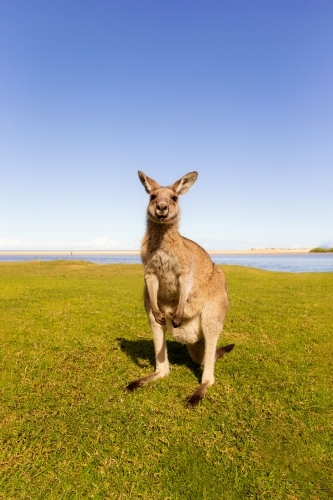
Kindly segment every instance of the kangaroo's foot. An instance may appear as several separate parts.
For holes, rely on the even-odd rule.
[[[216,349],[215,358],[215,362],[224,356],[224,354],[231,352],[232,349],[234,348],[235,344],[230,344],[225,346],[224,346]]]
[[[208,387],[208,383],[202,383],[194,392],[192,395],[187,398],[187,407],[192,408],[198,405],[202,400],[205,396]]]
[[[141,378],[142,379],[138,379],[132,382],[126,386],[125,390],[129,391],[127,392],[132,392],[137,389],[141,387],[146,381]]]
[[[126,386],[125,390],[129,391],[127,392],[132,392],[141,387],[146,383],[168,375],[169,373],[169,369],[168,367],[165,369],[156,371],[144,377],[138,378],[140,379],[135,380]]]
[[[162,326],[166,324],[166,319],[165,314],[159,311],[152,311],[154,317],[156,322]]]

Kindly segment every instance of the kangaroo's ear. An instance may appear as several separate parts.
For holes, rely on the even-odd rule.
[[[174,183],[170,188],[174,190],[178,195],[182,195],[186,193],[194,183],[198,177],[198,173],[195,171],[189,173],[185,175],[179,180]]]
[[[139,171],[138,170],[138,175],[141,182],[145,188],[146,192],[149,194],[155,189],[159,188],[160,187],[158,183],[144,174],[143,172]]]

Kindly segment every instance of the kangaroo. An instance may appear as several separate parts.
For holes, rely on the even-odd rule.
[[[165,333],[167,329],[176,340],[186,345],[191,358],[197,363],[203,366],[202,380],[199,386],[187,400],[188,406],[194,407],[204,398],[208,387],[214,383],[214,362],[233,349],[234,343],[217,349],[217,343],[228,307],[228,301],[226,279],[223,271],[215,266],[208,254],[201,246],[179,234],[178,227],[180,216],[178,197],[186,193],[198,178],[198,172],[190,172],[168,187],[163,187],[139,170],[139,178],[150,198],[147,210],[147,230],[142,243],[141,256],[144,267],[145,286],[144,291],[144,302],[154,340],[156,364],[155,372],[132,382],[127,387],[127,391],[133,391],[148,382],[168,375],[170,370],[167,354]]]

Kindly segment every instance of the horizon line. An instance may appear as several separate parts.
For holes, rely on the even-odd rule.
[[[118,254],[131,255],[140,255],[140,250],[136,249],[128,250],[129,249],[109,250],[98,250],[94,249],[86,250],[74,250],[76,249],[68,250],[69,249],[63,250],[46,250],[42,249],[36,250],[0,250],[0,255],[8,254],[9,255],[21,254],[26,255],[33,254],[37,254],[41,255],[46,254],[63,255],[74,254],[78,255],[97,254],[109,254],[114,255]],[[280,247],[260,247],[254,248],[248,249],[230,249],[226,250],[204,249],[210,254],[226,254],[230,253],[234,254],[251,253],[305,253],[310,251],[311,247],[286,248]]]

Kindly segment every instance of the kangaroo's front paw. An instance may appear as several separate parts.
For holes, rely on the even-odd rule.
[[[153,313],[155,320],[158,324],[162,325],[162,326],[166,324],[166,319],[165,314],[164,314],[159,311],[155,312],[153,310]]]
[[[183,317],[179,315],[175,314],[172,320],[172,324],[174,328],[176,328],[180,327],[183,321]]]

